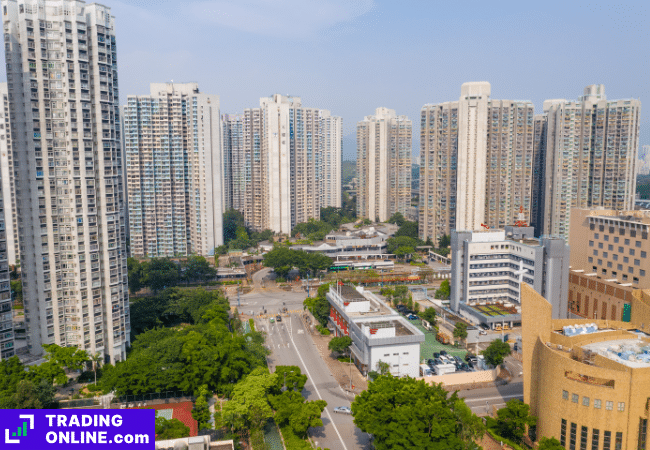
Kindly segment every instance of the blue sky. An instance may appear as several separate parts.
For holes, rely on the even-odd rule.
[[[419,114],[421,105],[458,99],[463,81],[490,81],[493,98],[532,100],[539,112],[546,98],[578,98],[587,84],[604,83],[608,99],[635,97],[642,100],[641,144],[650,144],[650,3],[542,2],[470,2],[338,0],[103,0],[116,17],[119,81],[122,104],[128,94],[147,94],[149,82],[197,81],[202,91],[221,95],[221,113],[235,113],[259,105],[259,98],[276,92],[302,97],[303,105],[328,109],[343,118],[345,135],[354,136],[356,122],[383,105],[414,120],[414,155],[419,155]],[[344,141],[344,158],[355,155],[354,138]]]

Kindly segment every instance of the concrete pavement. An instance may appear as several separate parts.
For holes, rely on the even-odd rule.
[[[482,416],[486,415],[491,411],[493,406],[501,407],[509,400],[516,398],[523,401],[523,381],[515,381],[506,385],[480,389],[458,391],[459,397],[464,398],[466,403],[475,414]]]

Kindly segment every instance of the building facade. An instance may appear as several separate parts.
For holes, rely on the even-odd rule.
[[[28,348],[35,356],[43,353],[42,345],[54,343],[63,346],[75,346],[94,354],[99,353],[112,363],[125,359],[130,331],[126,254],[126,215],[124,196],[114,19],[108,7],[71,0],[48,0],[40,2],[3,0],[7,78],[14,167],[24,306]]]
[[[18,229],[18,220],[16,212],[16,196],[14,178],[14,154],[12,140],[7,83],[0,83],[0,97],[2,101],[0,108],[0,175],[2,179],[2,194],[5,211],[5,227],[7,247],[7,258],[10,265],[15,265],[20,261],[19,238],[17,231]]]
[[[412,121],[405,116],[397,116],[394,110],[382,107],[376,109],[375,115],[366,117],[357,124],[357,176],[360,184],[357,193],[357,216],[375,221],[385,222],[395,213],[399,212],[406,215],[411,204],[411,162],[412,140]]]
[[[571,251],[571,265],[573,269],[579,269],[603,279],[612,279],[624,284],[628,283],[635,288],[650,288],[650,241],[649,237],[650,225],[650,211],[618,211],[606,209],[586,209],[574,208],[571,212],[571,229],[570,233]]]
[[[153,83],[150,96],[128,96],[124,112],[125,147],[127,167],[129,222],[132,255],[138,257],[164,257],[213,254],[215,247],[223,244],[223,229],[222,224],[224,195],[224,160],[222,152],[221,123],[218,96],[200,93],[197,83]]]
[[[421,114],[421,142],[419,234],[422,239],[430,238],[434,240],[454,230],[477,230],[486,225],[491,228],[501,228],[515,223],[523,213],[523,220],[530,223],[532,214],[533,176],[535,158],[534,133],[534,107],[530,101],[494,100],[490,98],[491,88],[488,82],[463,83],[460,97],[459,101],[424,105]]]
[[[506,230],[468,231],[452,231],[451,240],[451,255],[450,309],[489,326],[506,323],[512,326],[520,323],[521,302],[520,297],[520,285],[526,282],[553,304],[553,316],[557,318],[566,318],[568,308],[567,299],[568,295],[569,249],[563,239],[533,238],[533,228],[506,227]]]
[[[330,324],[334,328],[336,336],[348,336],[353,340],[350,348],[353,361],[365,376],[371,371],[381,372],[380,363],[387,364],[389,370],[392,375],[418,377],[420,368],[420,345],[425,339],[424,334],[373,294],[360,287],[342,285],[332,286],[326,296],[330,304]]]
[[[568,304],[570,313],[575,317],[587,319],[604,319],[626,322],[631,322],[631,308],[636,289],[628,283],[620,283],[613,279],[604,280],[597,277],[595,273],[586,273],[583,269],[571,270],[569,277],[569,291]]]
[[[604,450],[648,449],[648,427],[650,396],[650,292],[637,290],[634,295],[630,322],[598,319],[574,319],[552,320],[552,305],[525,283],[522,287],[522,327],[524,394],[524,402],[530,405],[530,414],[537,417],[536,435],[557,438],[564,448]]]
[[[640,101],[635,99],[607,100],[604,85],[592,85],[585,88],[583,97],[576,101],[558,99],[544,101],[544,111],[547,116],[547,129],[545,145],[544,200],[541,234],[559,236],[568,239],[572,208],[584,208],[601,207],[614,210],[633,210],[636,190],[637,154],[639,146]]]
[[[331,115],[327,110],[303,107],[299,97],[276,95],[260,99],[260,108],[246,109],[242,115],[224,115],[222,119],[224,132],[224,144],[225,160],[231,164],[233,187],[230,197],[225,203],[242,212],[247,225],[258,232],[269,229],[275,232],[289,234],[294,226],[311,218],[320,218],[320,207],[335,206],[336,198],[340,198],[340,172],[342,119]]]

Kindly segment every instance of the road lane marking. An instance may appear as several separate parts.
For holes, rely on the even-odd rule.
[[[305,363],[302,357],[298,351],[292,336],[290,332],[289,336],[294,346],[296,353],[300,360],[304,368],[307,375],[312,381],[314,389],[318,396],[320,400],[324,400],[323,399],[316,385],[315,381],[309,372]],[[333,420],[331,415],[326,406],[325,411],[338,436],[341,443],[344,449],[344,450],[348,450],[337,427]],[[292,317],[290,316],[289,320],[291,321]]]
[[[523,394],[513,394],[509,395],[496,397],[491,397],[479,398],[473,399],[463,398],[467,404],[468,401],[469,402],[486,401],[497,400],[501,400],[509,398],[523,398]]]

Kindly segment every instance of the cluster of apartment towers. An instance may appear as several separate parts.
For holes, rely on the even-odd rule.
[[[241,211],[249,228],[287,233],[298,223],[319,217],[321,207],[341,207],[342,119],[323,109],[302,107],[300,98],[274,94],[239,115],[220,115],[219,96],[200,93],[196,83],[152,83],[150,96],[128,96],[126,105],[120,109],[114,21],[108,7],[75,0],[2,0],[7,80],[0,88],[0,170],[2,195],[0,222],[0,357],[15,355],[8,263],[21,262],[27,349],[33,355],[42,354],[42,344],[73,345],[113,362],[124,360],[130,332],[126,256],[167,256],[211,253],[222,241],[222,213],[231,207]],[[465,83],[459,101],[423,106],[421,119],[420,234],[423,239],[449,233],[451,229],[478,229],[483,225],[498,227],[515,222],[520,212],[544,233],[568,237],[569,208],[602,206],[613,209],[632,209],[640,104],[638,100],[606,101],[603,85],[589,86],[579,101],[553,100],[544,103],[544,114],[536,117],[531,101],[491,100],[489,83]],[[395,212],[409,213],[411,199],[412,122],[384,107],[357,125],[358,215],[385,221]]]

